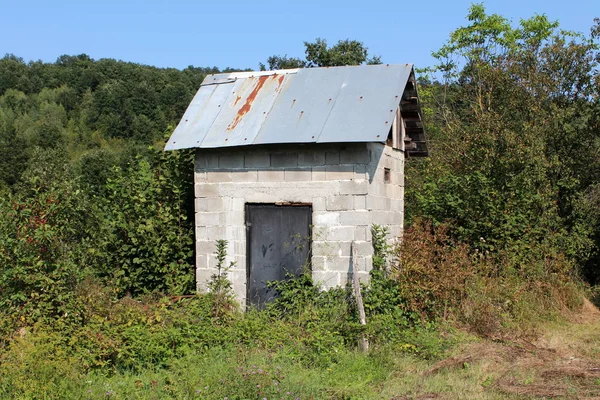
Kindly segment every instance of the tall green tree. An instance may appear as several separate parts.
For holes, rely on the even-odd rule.
[[[594,228],[578,209],[581,195],[592,182],[597,182],[600,143],[598,139],[598,47],[596,33],[588,36],[560,30],[557,23],[539,15],[522,21],[516,26],[497,14],[488,15],[482,5],[472,5],[467,17],[469,24],[454,31],[447,44],[434,54],[440,62],[437,68],[439,80],[426,85],[421,92],[426,102],[426,113],[430,122],[432,158],[414,168],[409,194],[417,214],[430,218],[437,222],[448,221],[455,227],[455,234],[482,251],[503,251],[512,256],[512,265],[530,272],[546,268],[544,258],[552,254],[564,254],[582,263],[589,259],[594,247],[592,239]]]
[[[326,39],[318,38],[313,42],[304,42],[306,59],[274,55],[267,59],[268,69],[272,70],[311,67],[323,67],[368,64],[381,64],[381,60],[379,56],[374,56],[369,58],[368,49],[361,41],[347,39],[339,40],[334,46],[328,47]],[[260,63],[260,70],[266,70],[267,68],[264,64]]]

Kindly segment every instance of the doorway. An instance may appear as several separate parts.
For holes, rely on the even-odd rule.
[[[276,296],[274,289],[268,287],[267,282],[284,280],[288,274],[297,276],[302,274],[305,268],[309,268],[311,233],[312,207],[308,205],[246,204],[247,258],[247,303],[261,309]]]

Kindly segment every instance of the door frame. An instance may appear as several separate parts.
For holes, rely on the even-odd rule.
[[[246,308],[252,306],[249,292],[250,290],[251,254],[250,228],[249,221],[249,215],[250,217],[249,208],[252,206],[264,206],[287,207],[308,207],[310,210],[309,217],[308,236],[309,234],[307,260],[309,269],[312,274],[312,243],[313,239],[312,234],[313,223],[312,225],[313,217],[313,203],[293,202],[246,202],[244,206],[244,223],[246,231],[245,239],[246,241],[246,287],[245,291],[246,303]]]

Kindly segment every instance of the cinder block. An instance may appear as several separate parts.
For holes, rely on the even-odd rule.
[[[385,225],[385,226],[394,224],[396,220],[397,221],[403,217],[399,216],[395,216],[400,213],[389,211],[371,211],[372,215],[372,223],[379,225]]]
[[[203,152],[199,151],[197,151],[195,157],[194,163],[194,167],[195,171],[201,171],[206,169],[208,165],[207,156],[207,154]]]
[[[232,260],[234,264],[234,269],[240,272],[245,275],[246,273],[246,256],[244,255],[235,255]]]
[[[370,162],[370,154],[368,150],[367,150],[365,145],[364,150],[356,149],[340,150],[339,156],[339,160],[340,164],[365,164]]]
[[[355,195],[357,196],[353,196],[354,204],[354,209],[357,210],[365,210],[367,209],[366,204],[366,200],[367,196],[365,195]]]
[[[217,184],[212,184],[205,183],[201,184],[196,184],[194,187],[195,193],[195,197],[199,198],[202,197],[212,197],[219,196],[219,185]]]
[[[216,249],[216,242],[213,240],[200,240],[196,241],[196,254],[200,255],[202,254],[209,255],[214,253]]]
[[[245,213],[242,211],[229,211],[224,215],[224,219],[223,223],[227,226],[239,226],[244,225],[245,221]]]
[[[196,222],[196,226],[210,226],[221,225],[223,221],[223,213],[217,212],[198,212],[195,214]]]
[[[311,270],[314,271],[325,271],[327,268],[327,259],[328,258],[319,256],[320,257],[315,257],[313,256],[311,260]]]
[[[198,254],[196,257],[196,269],[204,269],[208,268],[208,255],[204,254]]]
[[[207,227],[207,239],[213,240],[221,240],[226,238],[226,233],[225,226],[209,226],[211,227]],[[214,247],[211,252],[211,253],[215,251],[217,247]]]
[[[326,151],[325,156],[325,164],[328,165],[339,165],[340,161],[340,155],[338,150],[332,150],[334,149]]]
[[[351,267],[351,257],[349,256],[344,256],[342,257],[337,257],[333,258],[330,260],[328,260],[328,270],[331,271],[341,272],[346,273],[350,271]]]
[[[339,225],[340,221],[340,212],[319,212],[313,211],[313,224],[317,226],[332,226]]]
[[[351,165],[342,166],[338,165],[331,165],[326,167],[326,180],[330,181],[331,180],[350,180],[354,178],[354,167]]]
[[[251,152],[244,155],[244,166],[247,168],[259,168],[270,167],[270,154],[266,153],[258,152]]]
[[[402,236],[402,226],[400,225],[395,224],[389,226],[389,236],[393,238],[397,238]]]
[[[367,195],[369,187],[367,180],[351,180],[345,181],[340,182],[340,194],[345,195],[345,194],[360,195]]]
[[[245,242],[246,238],[246,226],[244,225],[227,225],[226,228],[226,236],[229,240],[236,241],[240,241]]]
[[[380,196],[384,197],[387,196],[387,186],[390,184],[386,184],[383,182],[383,178],[384,177],[380,176],[381,180],[377,180],[376,176],[370,186],[369,194],[371,195]]]
[[[195,211],[198,212],[204,212],[208,211],[208,198],[195,198]]]
[[[277,153],[271,154],[271,167],[293,167],[298,166],[298,152],[289,152],[287,153]]]
[[[340,273],[340,285],[344,286],[347,284],[352,284],[353,280],[352,274],[350,273]],[[369,281],[369,273],[360,271],[357,273],[359,282],[364,283],[368,283]]]
[[[372,225],[371,227],[367,227],[366,232],[366,241],[372,243]]]
[[[247,275],[245,269],[239,269],[235,268],[237,269],[233,269],[228,272],[228,276],[231,281],[234,285],[234,291],[237,291],[235,287],[237,283],[237,288],[240,289],[245,292],[246,288],[247,280]]]
[[[195,212],[218,212],[225,211],[227,208],[225,204],[228,199],[224,199],[220,197],[208,197],[204,198],[200,197],[195,199]]]
[[[243,198],[233,198],[232,201],[232,206],[231,210],[234,211],[246,212],[245,211],[245,199]]]
[[[196,226],[195,229],[195,240],[206,240],[208,239],[207,232],[208,227],[200,226]]]
[[[353,260],[353,270],[350,270],[350,272],[354,270],[359,271],[357,272],[362,272],[366,271],[365,265],[365,261],[366,257],[362,257],[358,256],[357,258]]]
[[[312,170],[312,174],[311,179],[314,181],[324,181],[326,180],[326,176],[325,167],[313,167]]]
[[[284,171],[284,175],[285,181],[311,181],[312,172],[311,169],[287,169]]]
[[[227,251],[228,255],[227,256],[223,263],[222,268],[229,268],[232,262],[234,263],[234,269],[236,265],[235,262],[235,256],[231,255],[232,251],[231,250],[230,244],[228,242]],[[218,269],[217,265],[218,263],[216,256],[214,252],[208,256],[208,260],[209,268],[216,272]]]
[[[214,169],[218,168],[219,162],[219,155],[215,153],[210,153],[212,154],[207,154],[207,169]]]
[[[322,271],[313,271],[312,274],[313,279],[316,283],[321,285],[325,289],[332,288],[336,287],[340,285],[340,275],[338,272]]]
[[[207,175],[206,171],[195,171],[194,174],[194,183],[198,184],[199,183],[206,183],[207,181]]]
[[[284,171],[285,170],[259,170],[258,173],[258,181],[263,182],[270,182],[283,181],[285,180]]]
[[[258,171],[256,170],[238,170],[236,171],[232,171],[231,173],[231,177],[233,182],[254,182],[258,181]]]
[[[239,255],[244,256],[246,253],[246,245],[245,241],[237,240],[230,240],[231,246],[230,246],[233,250],[233,254],[234,256]]]
[[[313,226],[311,230],[312,240],[315,241],[319,241],[326,240],[327,236],[327,234],[328,226],[321,226],[313,223]]]
[[[391,185],[387,185],[386,190],[386,196],[390,198],[401,199],[403,198],[404,194],[404,189],[403,187],[398,185],[393,184]]]
[[[341,225],[356,226],[370,226],[371,224],[370,217],[370,213],[365,210],[360,211],[344,211],[340,212],[339,220]]]
[[[207,174],[207,182],[212,183],[231,182],[232,180],[232,176],[231,171],[208,171]]]
[[[213,270],[209,269],[196,269],[196,276],[197,290],[202,293],[206,293],[208,290],[208,283],[211,279],[213,274],[215,273]]]
[[[354,226],[332,226],[328,228],[327,240],[338,241],[350,241],[354,240]]]
[[[405,186],[405,181],[404,177],[405,177],[404,173],[400,172],[392,172],[391,176],[392,182],[393,183],[400,186]]]
[[[371,242],[361,241],[356,241],[352,243],[356,250],[357,257],[361,257],[370,256],[373,254],[373,249],[372,244]]]
[[[392,212],[393,218],[393,224],[402,225],[403,225],[404,219],[404,213],[400,212]]]
[[[354,236],[354,240],[359,241],[366,241],[367,239],[367,231],[371,228],[368,226],[357,226],[356,228],[355,226]]]
[[[317,197],[312,199],[312,202],[313,212],[318,211],[324,211],[326,210],[327,198],[325,197]]]
[[[326,207],[328,211],[337,211],[352,210],[354,206],[353,196],[347,195],[337,196],[328,197]]]
[[[366,201],[367,209],[370,210],[388,211],[391,210],[391,200],[387,197],[372,195],[368,195]]]
[[[368,181],[369,179],[368,166],[364,164],[353,165],[354,171],[354,178],[352,179],[363,179]]]
[[[373,266],[372,264],[373,258],[372,256],[368,256],[364,258],[365,264],[365,272],[366,270],[368,272],[372,270]]]
[[[298,166],[316,166],[325,165],[325,153],[322,151],[309,151],[307,152],[300,152],[298,155]]]
[[[326,240],[313,240],[312,246],[311,248],[313,257],[321,256],[325,257],[329,257],[336,256],[338,248],[336,243],[328,241],[324,238]]]
[[[390,199],[390,210],[394,211],[398,211],[403,212],[404,210],[404,203],[403,199]]]
[[[219,156],[219,168],[239,169],[244,167],[244,155],[240,152],[235,153],[223,154]]]

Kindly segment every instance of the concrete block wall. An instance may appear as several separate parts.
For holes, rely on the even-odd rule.
[[[206,291],[206,283],[216,271],[216,240],[224,239],[228,240],[228,266],[231,261],[235,263],[229,274],[239,301],[245,305],[246,291],[246,244],[245,203],[308,203],[312,205],[312,264],[313,278],[327,288],[342,285],[350,278],[351,242],[356,242],[359,279],[367,280],[372,264],[371,224],[387,225],[390,230],[390,240],[401,235],[403,225],[404,165],[404,153],[379,143],[352,143],[348,144],[322,144],[263,146],[249,146],[227,149],[197,149],[195,162],[196,232],[196,275],[198,290]],[[389,171],[390,182],[386,184],[384,177],[386,167]]]

